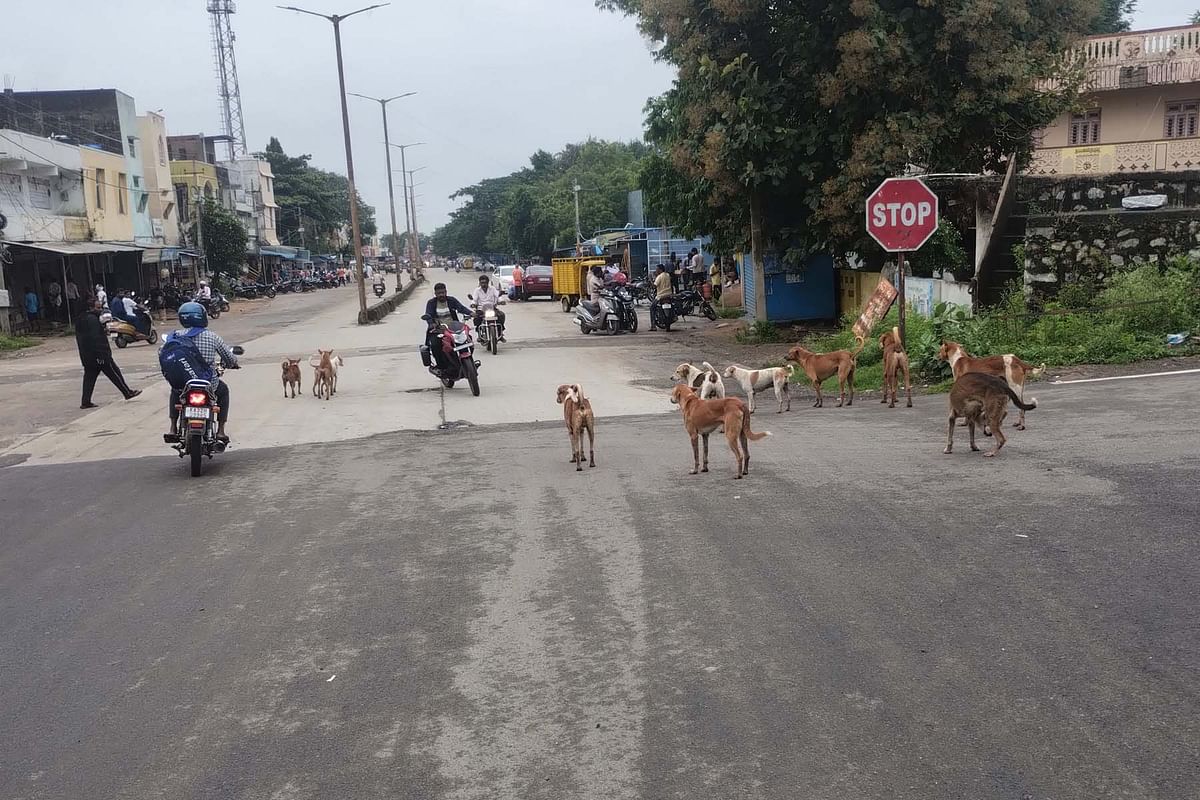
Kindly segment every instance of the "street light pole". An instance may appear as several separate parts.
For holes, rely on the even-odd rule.
[[[413,177],[415,173],[427,168],[423,166],[406,172],[408,189],[410,193],[410,202],[412,217],[412,233],[410,238],[413,242],[414,251],[418,254],[418,258],[421,264],[424,264],[423,257],[421,254],[419,240],[419,230],[417,219],[415,188]]]
[[[381,106],[383,126],[390,212],[391,229],[393,238],[391,250],[393,259],[396,265],[397,292],[400,288],[400,271],[397,253],[398,247],[398,233],[395,216],[394,190],[390,157],[390,145],[386,107],[389,102],[416,94],[416,92],[410,92],[387,98],[375,98],[353,92],[349,94],[365,99],[377,101]]]
[[[572,188],[574,195],[575,224],[577,252],[582,241],[580,214],[579,193],[583,188],[578,184],[574,184]]]
[[[410,251],[410,259],[416,260],[415,251],[412,250],[412,236],[413,226],[410,214],[410,203],[407,179],[408,173],[406,166],[406,152],[407,148],[427,144],[423,142],[416,142],[399,145],[391,145],[401,150],[402,166],[401,171],[405,205],[406,229],[408,244]]]
[[[364,324],[368,323],[366,299],[364,263],[362,258],[361,237],[354,174],[351,138],[345,84],[340,32],[340,22],[352,16],[391,4],[381,3],[359,9],[344,15],[325,15],[291,6],[279,8],[320,17],[329,21],[333,25],[343,130],[347,164],[347,176],[352,235],[353,239],[352,244],[356,267],[360,308],[359,323]]]

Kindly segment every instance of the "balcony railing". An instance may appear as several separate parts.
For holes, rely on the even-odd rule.
[[[1025,173],[1032,175],[1134,174],[1148,172],[1174,172],[1200,169],[1200,138],[1190,138],[1072,147],[1037,149]]]
[[[1087,91],[1107,91],[1148,86],[1200,82],[1200,24],[1178,27],[1091,37],[1087,38],[1076,48],[1064,56],[1063,64],[1067,67],[1083,62],[1088,70],[1083,89]],[[1061,82],[1055,78],[1041,82],[1044,89],[1058,88]]]

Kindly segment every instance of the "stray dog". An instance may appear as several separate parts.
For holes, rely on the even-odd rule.
[[[1007,442],[1001,428],[1010,400],[1022,411],[1037,408],[1037,399],[1032,397],[1028,404],[1003,380],[995,376],[976,372],[969,372],[956,380],[950,392],[947,442],[944,453],[949,455],[952,451],[954,430],[958,416],[965,416],[970,437],[970,447],[973,452],[979,450],[975,443],[975,427],[982,422],[991,428],[995,441],[994,449],[984,455],[993,458]]]
[[[838,350],[827,353],[814,353],[799,345],[789,350],[785,360],[799,364],[814,387],[817,397],[814,407],[823,407],[823,400],[821,388],[823,381],[836,374],[838,378],[840,396],[838,406],[852,406],[854,394],[854,380],[856,365],[856,358],[864,343],[860,340],[858,348],[854,351]],[[846,398],[846,388],[849,384],[849,399]]]
[[[755,395],[773,387],[779,407],[777,413],[783,413],[785,403],[790,412],[790,398],[789,381],[795,371],[794,365],[758,370],[750,370],[736,364],[727,367],[723,376],[735,378],[747,395],[750,415],[754,413],[756,405]]]
[[[889,408],[894,408],[897,401],[899,372],[903,372],[905,383],[907,399],[907,407],[912,408],[912,403],[909,360],[900,338],[898,326],[881,335],[879,341],[883,351],[884,379],[884,391],[881,403],[889,403]]]
[[[722,399],[726,397],[726,389],[719,373],[709,362],[705,361],[699,368],[688,362],[682,363],[678,366],[673,374],[673,380],[684,383],[698,392],[699,396],[703,399],[717,398]]]
[[[671,394],[671,402],[680,406],[685,426],[691,440],[694,460],[693,469],[688,473],[694,475],[700,472],[708,472],[709,435],[718,428],[723,426],[728,443],[735,456],[737,467],[736,480],[748,474],[750,456],[748,440],[757,441],[769,436],[769,432],[754,433],[750,429],[750,415],[745,402],[737,398],[713,399],[701,399],[690,386],[676,385]],[[703,437],[703,467],[701,470],[698,442]]]
[[[330,358],[330,365],[332,372],[332,379],[331,383],[330,394],[336,394],[339,368],[344,362],[340,355],[334,356],[334,350],[328,351]],[[319,367],[319,363],[313,363],[313,358],[320,359],[320,355],[309,358],[310,365],[315,368]],[[318,354],[323,354],[327,351],[318,350]]]
[[[583,452],[582,447],[583,431],[587,432],[589,444],[589,468],[595,468],[594,449],[594,413],[590,402],[583,394],[580,384],[559,385],[557,392],[557,402],[564,406],[564,417],[572,449],[572,463],[576,463],[577,471],[582,471]]]
[[[283,392],[285,398],[288,398],[288,390],[290,385],[291,391],[291,398],[296,398],[298,390],[302,390],[302,377],[299,365],[301,359],[287,359],[281,363],[282,370]]]
[[[973,357],[959,343],[952,341],[944,341],[938,353],[938,359],[949,363],[955,380],[968,373],[982,373],[1003,378],[1018,397],[1023,399],[1024,385],[1026,377],[1039,375],[1045,369],[1045,365],[1035,369],[1013,354],[1006,354],[997,356]],[[1025,410],[1022,409],[1014,426],[1019,430],[1025,430]]]
[[[332,398],[335,372],[332,361],[333,350],[318,350],[320,357],[319,364],[314,365],[315,369],[313,384],[313,395],[327,400]]]

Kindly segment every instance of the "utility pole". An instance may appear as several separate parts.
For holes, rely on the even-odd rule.
[[[410,201],[408,187],[408,172],[406,166],[406,148],[427,144],[421,141],[407,144],[391,145],[401,150],[402,168],[401,166],[403,190],[405,205],[406,233],[406,244],[409,249],[409,256],[412,261],[417,260],[418,255],[412,248],[412,238],[413,224],[410,212]]]
[[[350,208],[352,244],[355,261],[360,305],[359,324],[368,323],[366,297],[364,264],[362,256],[361,239],[354,174],[350,128],[345,85],[340,30],[340,23],[349,17],[391,4],[381,3],[359,9],[344,15],[325,15],[292,6],[278,8],[320,17],[332,23],[334,34],[340,100],[347,165],[348,199]]]
[[[390,212],[391,230],[393,238],[391,250],[393,259],[396,265],[396,290],[399,291],[401,287],[400,271],[397,252],[399,244],[395,213],[394,190],[390,157],[390,145],[388,128],[387,103],[395,100],[414,95],[417,92],[410,92],[387,98],[376,98],[352,92],[351,95],[379,102],[381,107],[383,126]]]
[[[415,186],[412,175],[427,168],[423,166],[406,172],[407,182],[408,189],[410,193],[410,204],[412,216],[412,232],[410,236],[412,243],[413,250],[416,254],[420,264],[424,266],[423,256],[421,252],[419,238],[419,228],[417,222]]]
[[[577,254],[582,241],[582,237],[580,217],[580,212],[579,193],[583,188],[578,184],[574,184],[572,188],[574,195],[575,225],[576,237]]]

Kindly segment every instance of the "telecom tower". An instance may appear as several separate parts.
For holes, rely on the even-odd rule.
[[[235,3],[230,0],[207,0],[207,10],[211,17],[211,31],[213,51],[218,83],[218,95],[221,109],[223,133],[229,137],[228,144],[230,161],[246,153],[246,139],[234,48],[235,36],[231,24],[231,17],[236,11]]]

